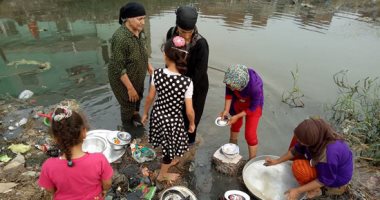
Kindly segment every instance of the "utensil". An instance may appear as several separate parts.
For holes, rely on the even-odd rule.
[[[130,143],[131,139],[131,134],[130,134],[127,132],[119,132],[118,131],[117,136],[119,139],[124,141]]]
[[[258,198],[263,200],[267,199],[276,200],[281,200],[286,199],[284,192],[291,188],[297,187],[299,186],[292,173],[291,168],[291,162],[284,162],[276,165],[268,166],[264,165],[266,158],[270,158],[275,159],[279,158],[278,156],[268,155],[263,155],[250,160],[245,165],[243,169],[243,179],[244,183],[248,189],[252,194]],[[299,199],[303,199],[304,195],[302,195]]]
[[[107,134],[107,139],[110,144],[111,144],[111,148],[114,150],[120,150],[124,149],[124,148],[128,143],[129,145],[129,141],[125,141],[120,139],[117,134],[109,134],[108,136]]]
[[[160,200],[197,200],[197,199],[194,193],[189,189],[183,186],[174,186],[165,190],[162,194],[160,198]]]
[[[227,117],[228,118],[224,117],[226,118],[218,117],[217,117],[215,121],[215,123],[216,125],[221,127],[229,125],[228,124],[229,118]]]
[[[90,136],[85,139],[82,146],[82,150],[86,152],[93,153],[99,153],[103,152],[106,148],[106,142],[103,138],[94,136]]]
[[[244,192],[237,190],[230,190],[225,192],[224,197],[227,200],[250,200],[250,198],[248,194]]]
[[[233,143],[226,143],[228,144],[224,144],[221,149],[222,154],[228,158],[232,159],[239,155],[239,146]]]
[[[115,131],[100,129],[95,129],[97,130],[92,130],[88,132],[86,137],[88,138],[94,136],[102,138],[105,141],[106,145],[106,149],[102,152],[109,162],[111,163],[117,160],[123,156],[126,150],[127,149],[123,148],[120,150],[116,150],[112,149],[111,145],[107,140],[107,136],[112,135],[116,136],[119,131]]]

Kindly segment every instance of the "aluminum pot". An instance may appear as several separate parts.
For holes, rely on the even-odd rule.
[[[129,141],[121,140],[118,136],[117,134],[111,134],[107,136],[107,139],[110,144],[111,148],[114,150],[123,150],[127,145],[128,143],[129,145]]]

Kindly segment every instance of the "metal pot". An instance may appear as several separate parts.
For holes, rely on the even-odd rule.
[[[129,143],[131,138],[129,134],[125,132],[119,132],[116,134],[111,134],[107,136],[107,139],[110,144],[111,148],[114,150],[123,150]],[[125,134],[120,134],[120,133],[124,133]],[[122,137],[122,139],[120,138],[118,137]],[[128,139],[129,137],[129,140],[125,140]]]
[[[165,190],[161,195],[160,200],[181,200],[185,199],[192,200],[197,200],[197,198],[193,192],[187,188],[183,186],[174,186]]]
[[[85,139],[82,146],[83,151],[91,153],[99,153],[103,152],[106,148],[106,142],[103,138],[95,136],[90,136]]]

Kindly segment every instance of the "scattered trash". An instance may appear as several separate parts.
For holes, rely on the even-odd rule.
[[[12,159],[12,158],[5,154],[6,155],[0,155],[0,162],[5,162],[5,163]]]
[[[58,157],[60,154],[60,150],[56,148],[52,148],[52,149],[47,150],[46,155],[48,155],[50,157]]]
[[[142,199],[149,200],[153,199],[157,189],[152,180],[151,177],[153,177],[153,172],[151,172],[147,166],[143,164],[140,168],[138,173],[137,176],[131,177],[128,178],[128,189],[129,193],[127,195],[127,199]]]
[[[130,145],[131,150],[133,159],[139,163],[142,163],[148,161],[154,160],[156,157],[156,152],[152,149],[147,147],[143,147],[143,146],[137,144],[135,140],[133,140],[133,141]]]
[[[49,62],[41,62],[33,60],[32,60],[20,59],[22,60],[13,61],[7,64],[9,66],[15,66],[16,68],[20,65],[34,65],[38,66],[39,69],[43,70],[47,70],[51,68],[51,63]]]
[[[8,129],[12,131],[16,129],[17,128],[13,126],[9,126]]]
[[[17,127],[24,125],[28,122],[28,119],[26,118],[22,118],[22,119],[14,125]]]
[[[35,147],[43,152],[46,152],[51,149],[50,145],[46,144],[40,144],[42,145],[36,144]]]
[[[58,157],[60,153],[60,151],[56,146],[52,146],[48,144],[37,144],[33,146],[35,146],[35,147],[45,153],[50,157]]]
[[[24,153],[30,150],[32,148],[28,145],[20,144],[13,144],[9,146],[8,149],[9,149],[14,153],[18,154],[19,153]]]
[[[24,100],[28,99],[33,96],[34,93],[32,91],[28,90],[25,90],[20,93],[18,98],[22,100]]]
[[[153,199],[153,198],[155,194],[157,189],[156,186],[148,186],[147,184],[141,183],[141,184],[137,186],[134,190],[136,191],[140,191],[142,192],[142,196],[141,194],[140,199],[150,200]]]
[[[143,165],[140,168],[140,172],[142,177],[141,180],[142,178],[141,182],[143,182],[143,183],[148,185],[149,186],[155,185],[154,184],[152,180],[153,175],[153,171],[152,173],[147,166]]]

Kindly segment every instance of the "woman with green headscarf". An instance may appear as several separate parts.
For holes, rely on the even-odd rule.
[[[226,86],[225,106],[223,112],[221,112],[220,117],[225,118],[228,114],[232,115],[227,124],[231,125],[230,134],[230,143],[237,144],[238,135],[243,122],[243,117],[246,116],[245,134],[245,138],[248,144],[249,156],[250,159],[256,157],[258,143],[257,134],[257,127],[262,114],[262,109],[264,100],[263,91],[263,83],[259,75],[252,69],[250,69],[244,65],[237,64],[228,67],[224,77],[224,82]]]

